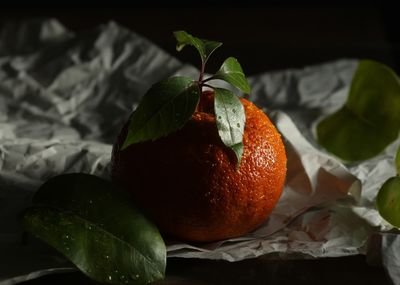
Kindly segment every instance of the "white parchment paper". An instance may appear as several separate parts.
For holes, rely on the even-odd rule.
[[[32,196],[39,185],[54,175],[72,172],[90,173],[109,179],[109,165],[112,144],[122,125],[148,88],[155,82],[174,74],[190,76],[198,72],[194,67],[182,63],[144,38],[114,23],[109,23],[82,34],[75,34],[67,30],[56,20],[34,20],[26,22],[11,22],[4,26],[0,36],[0,284],[13,284],[51,273],[74,270],[70,264],[52,249],[36,240],[24,240],[17,216],[30,202]],[[286,184],[282,197],[271,215],[260,228],[240,238],[197,246],[175,241],[167,241],[168,257],[219,259],[234,261],[265,255],[282,258],[315,258],[365,254],[372,250],[380,253],[383,264],[394,281],[400,284],[400,278],[398,245],[400,240],[398,234],[381,235],[382,241],[378,247],[367,247],[369,237],[374,233],[391,229],[377,214],[374,202],[377,191],[384,181],[395,174],[393,158],[400,141],[396,141],[377,157],[362,163],[345,166],[336,158],[320,149],[313,133],[316,122],[342,105],[346,98],[352,76],[358,60],[342,59],[336,61],[298,69],[265,73],[249,78],[253,91],[250,99],[265,110],[275,123],[284,138],[288,157],[288,171]]]

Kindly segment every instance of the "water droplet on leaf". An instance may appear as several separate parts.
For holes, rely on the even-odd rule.
[[[139,274],[135,274],[137,275],[130,275],[130,278],[134,280],[138,279],[140,277]]]

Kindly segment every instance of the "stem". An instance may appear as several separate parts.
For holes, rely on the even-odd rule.
[[[202,94],[203,80],[205,69],[205,63],[206,62],[202,61],[200,73],[198,83],[199,81],[200,90],[200,94]]]
[[[213,88],[213,87],[207,84],[204,83],[209,80],[210,80],[210,78],[204,79],[205,67],[205,61],[202,61],[201,68],[199,76],[198,83],[197,81],[199,87],[200,97],[199,103],[197,105],[195,111],[198,112],[202,111],[201,109],[201,105],[203,90],[204,85],[206,87]]]

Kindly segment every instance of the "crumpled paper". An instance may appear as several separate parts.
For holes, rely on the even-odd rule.
[[[112,145],[122,125],[148,88],[155,82],[172,75],[196,76],[197,69],[179,61],[144,38],[112,22],[81,34],[73,34],[55,20],[32,20],[25,22],[10,22],[3,27],[0,36],[0,204],[0,284],[13,284],[51,273],[74,270],[70,263],[52,249],[36,240],[24,242],[18,215],[28,205],[35,190],[50,177],[61,173],[82,172],[94,174],[109,179],[109,165]],[[383,264],[394,281],[400,284],[399,253],[395,249],[400,240],[397,234],[381,235],[382,241],[374,248],[367,247],[369,238],[378,231],[385,231],[391,228],[378,214],[374,202],[377,191],[386,179],[394,175],[394,153],[400,141],[395,142],[376,158],[358,164],[344,165],[338,159],[324,152],[315,140],[315,125],[320,119],[336,110],[345,102],[351,79],[357,65],[357,60],[344,59],[314,66],[264,73],[248,78],[253,90],[250,99],[265,110],[280,131],[285,142],[288,159],[288,173],[283,194],[272,214],[257,230],[242,237],[203,245],[186,244],[179,241],[167,241],[168,257],[218,259],[234,261],[265,255],[282,258],[310,258],[333,257],[380,252]]]

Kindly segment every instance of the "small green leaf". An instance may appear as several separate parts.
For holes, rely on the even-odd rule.
[[[122,147],[123,150],[130,145],[136,143],[150,140],[154,140],[167,135],[183,127],[185,123],[189,120],[194,112],[199,100],[199,86],[193,80],[182,77],[172,77],[153,85],[145,95],[137,108],[133,113],[130,119],[127,136]]]
[[[243,136],[246,118],[244,108],[238,97],[230,91],[222,88],[215,88],[214,106],[216,119],[216,122],[219,135],[223,143],[234,151],[237,158],[238,164],[239,166],[243,152]]]
[[[238,59],[236,59],[232,57],[228,57],[224,62],[221,67],[218,71],[212,78],[215,79],[220,79],[225,81],[231,84],[240,90],[247,94],[249,94],[251,91],[250,85],[249,85],[241,67],[241,66],[237,60]]]
[[[395,159],[395,163],[398,177],[399,175],[400,177],[400,146],[397,151],[397,153]]]
[[[157,229],[149,220],[133,207],[128,196],[118,190],[109,182],[92,175],[84,174],[67,174],[52,178],[42,185],[33,198],[34,205],[26,210],[23,217],[24,228],[52,246],[67,257],[71,261],[83,272],[94,280],[104,283],[123,284],[145,284],[164,278],[166,263],[166,250],[165,245]]]
[[[388,67],[380,63],[367,60],[360,62],[356,71],[353,77],[349,94],[346,104],[338,111],[322,120],[317,127],[317,134],[320,144],[332,153],[345,160],[350,161],[355,161],[368,159],[378,154],[389,144],[395,140],[398,136],[400,128],[400,81],[394,72]]]
[[[201,59],[204,65],[206,63],[209,57],[216,49],[222,45],[223,44],[219,42],[202,39],[195,37],[184,31],[176,31],[175,30],[174,35],[177,41],[177,48],[176,46],[177,51],[181,51],[186,45],[191,45],[195,47],[198,51],[200,53]]]
[[[380,214],[384,219],[394,226],[400,228],[400,177],[392,177],[385,182],[381,188],[377,196],[376,203],[377,201],[377,207]]]

